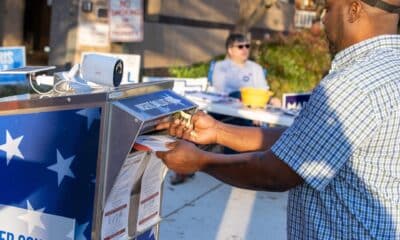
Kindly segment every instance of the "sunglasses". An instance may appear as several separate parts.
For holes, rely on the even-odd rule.
[[[250,44],[238,44],[240,45],[235,45],[232,47],[237,47],[239,49],[247,48],[248,50],[250,48]]]

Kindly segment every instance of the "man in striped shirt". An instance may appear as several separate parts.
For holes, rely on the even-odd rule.
[[[203,171],[229,184],[250,189],[272,191],[289,191],[288,220],[288,239],[400,239],[400,36],[396,35],[400,9],[400,0],[327,0],[323,20],[331,51],[334,56],[330,72],[315,89],[310,99],[289,129],[262,129],[235,126],[222,123],[201,112],[192,117],[193,127],[186,130],[179,122],[160,124],[159,128],[169,128],[170,134],[187,139],[170,144],[171,151],[157,153],[170,169],[184,173]],[[201,144],[217,143],[245,153],[230,155],[225,155],[202,151],[189,141]]]

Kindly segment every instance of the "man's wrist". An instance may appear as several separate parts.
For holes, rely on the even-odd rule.
[[[205,169],[206,169],[208,165],[210,160],[210,156],[209,156],[211,152],[204,151],[202,150],[203,154],[202,152],[200,159],[199,157],[199,171],[205,171]]]
[[[215,124],[216,139],[215,143],[217,144],[224,145],[224,134],[226,130],[226,124],[220,121],[217,121],[216,126]]]

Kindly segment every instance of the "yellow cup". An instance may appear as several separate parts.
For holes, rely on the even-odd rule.
[[[241,96],[241,100],[243,104],[252,108],[264,108],[273,94],[271,91],[263,89],[251,87],[244,87],[240,89]]]

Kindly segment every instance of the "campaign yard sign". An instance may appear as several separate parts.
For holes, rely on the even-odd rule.
[[[18,68],[27,66],[26,65],[26,58],[25,47],[0,47],[0,71]],[[0,74],[0,85],[9,84],[16,84],[25,82],[26,76],[24,75],[8,74],[4,75]]]
[[[282,98],[283,106],[284,109],[295,110],[300,110],[309,99],[311,95],[311,93],[285,93],[287,94],[283,94]]]

